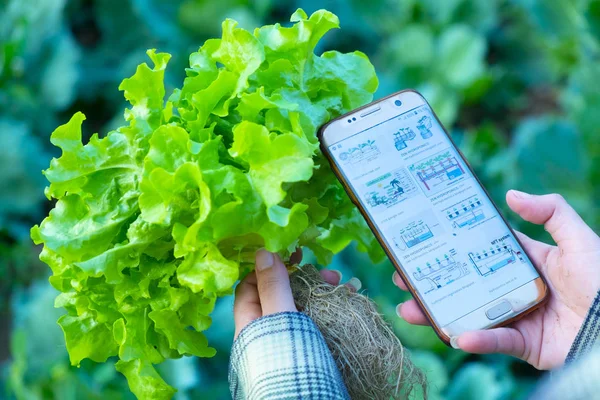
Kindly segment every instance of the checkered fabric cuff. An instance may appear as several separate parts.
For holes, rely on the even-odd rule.
[[[233,345],[229,370],[229,383],[233,399],[319,399],[323,400],[336,399],[349,399],[345,385],[322,335],[312,320],[304,314],[297,312],[284,312],[266,316],[253,321],[243,329]]]
[[[598,346],[600,342],[600,291],[596,296],[580,329],[571,347],[566,359],[566,363],[569,363],[585,355]]]

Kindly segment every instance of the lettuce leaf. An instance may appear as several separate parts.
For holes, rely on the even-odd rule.
[[[378,83],[374,69],[365,55],[359,52],[346,54],[330,51],[318,56],[313,52],[323,34],[339,25],[338,17],[322,9],[309,17],[300,9],[292,17],[292,26],[270,25],[248,33],[231,20],[224,21],[222,38],[209,40],[191,56],[183,84],[165,99],[164,74],[171,55],[148,50],[153,66],[143,64],[119,86],[132,106],[125,111],[123,126],[103,136],[95,135],[86,144],[82,143],[81,127],[86,117],[79,112],[52,133],[51,142],[63,151],[44,173],[49,182],[45,195],[57,203],[44,221],[30,230],[33,241],[45,245],[40,258],[52,268],[51,284],[61,292],[54,303],[68,312],[59,320],[73,366],[87,358],[99,362],[118,356],[117,369],[127,377],[132,392],[144,399],[170,398],[174,392],[153,367],[166,359],[187,356],[212,357],[215,353],[202,332],[211,325],[210,314],[218,297],[230,294],[237,280],[252,269],[254,251],[263,247],[287,257],[298,245],[310,248],[323,264],[354,240],[376,260],[382,256],[381,249],[332,173],[318,147],[315,129],[330,119],[371,100]]]

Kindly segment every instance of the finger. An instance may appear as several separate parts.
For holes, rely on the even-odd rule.
[[[600,238],[585,223],[573,208],[567,203],[563,197],[557,194],[553,194],[538,196],[525,193],[514,190],[510,190],[507,194],[506,199],[510,208],[518,214],[525,220],[537,224],[543,224],[545,228],[550,234],[555,242],[560,246],[568,246],[563,249],[573,251],[584,251],[592,247],[600,245]]]
[[[293,298],[290,286],[289,276],[286,268],[277,254],[271,253],[264,249],[260,249],[256,254],[256,272],[258,292],[262,309],[263,315],[267,315],[279,312],[290,311],[297,311]]]
[[[320,273],[324,280],[328,283],[335,286],[339,285],[341,281],[342,275],[341,271],[324,269],[320,271]],[[353,277],[344,284],[344,286],[348,287],[352,292],[356,292],[362,288],[362,283],[357,277]]]
[[[344,285],[350,289],[350,291],[354,292],[358,292],[362,287],[362,283],[358,278],[354,277],[353,277],[347,281]]]
[[[297,248],[290,256],[290,257],[289,261],[290,265],[297,265],[301,263],[303,257],[303,253],[301,248]]]
[[[255,273],[253,272],[245,276],[247,277],[238,284],[235,291],[234,310],[235,334],[234,338],[236,338],[241,330],[251,322],[256,319],[262,316],[262,311],[259,298],[256,277]]]
[[[530,258],[534,265],[539,269],[545,269],[545,261],[547,257],[548,253],[553,247],[545,243],[534,240],[530,238],[526,235],[518,231],[514,231],[517,237],[523,246],[523,247],[527,254]]]
[[[394,271],[392,279],[394,284],[402,290],[404,291],[408,291],[408,288],[406,284],[400,276],[397,271]]]
[[[398,305],[396,309],[397,315],[409,323],[415,325],[430,325],[429,321],[423,312],[420,308],[418,304],[413,298],[407,301]]]
[[[321,277],[328,283],[331,285],[335,286],[339,285],[342,277],[342,273],[341,272],[337,270],[324,269],[320,271],[320,273]]]
[[[457,347],[469,353],[481,354],[498,353],[510,355],[519,358],[523,359],[526,353],[526,348],[525,339],[519,331],[513,328],[504,327],[487,330],[483,330],[467,332],[459,336],[457,339],[453,338],[452,341],[453,347]]]

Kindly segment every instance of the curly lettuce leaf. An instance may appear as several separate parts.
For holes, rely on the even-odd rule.
[[[212,324],[210,316],[217,298],[230,294],[237,280],[251,270],[254,252],[263,247],[287,257],[298,245],[311,248],[323,264],[354,240],[375,259],[382,254],[377,242],[335,178],[319,150],[316,129],[331,118],[371,100],[378,81],[368,58],[360,52],[346,54],[330,51],[318,56],[313,51],[324,34],[340,24],[336,16],[322,9],[309,17],[300,9],[292,17],[293,26],[268,25],[251,32],[238,28],[235,21],[225,20],[222,38],[209,40],[191,56],[183,84],[165,99],[164,74],[171,55],[147,51],[153,65],[141,64],[134,75],[119,86],[132,107],[125,110],[123,126],[102,136],[94,134],[87,144],[82,143],[81,127],[86,117],[80,112],[53,133],[50,141],[63,151],[44,173],[50,184],[45,195],[57,203],[46,219],[30,231],[34,242],[45,244],[40,258],[52,268],[51,284],[61,292],[54,303],[68,312],[59,320],[73,366],[87,358],[99,362],[118,356],[117,369],[126,376],[132,392],[141,399],[171,398],[175,390],[164,381],[153,366],[165,360],[185,356],[212,357],[215,353],[202,333]]]
[[[166,400],[170,399],[177,391],[165,382],[154,368],[150,362],[138,359],[130,361],[125,361],[121,360],[116,363],[116,369],[124,375],[127,379],[131,389],[138,399],[145,399]]]

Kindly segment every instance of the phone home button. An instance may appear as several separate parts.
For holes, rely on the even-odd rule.
[[[510,303],[506,300],[502,300],[502,301],[498,303],[486,310],[486,314],[489,319],[492,320],[496,319],[512,310],[512,307]]]

